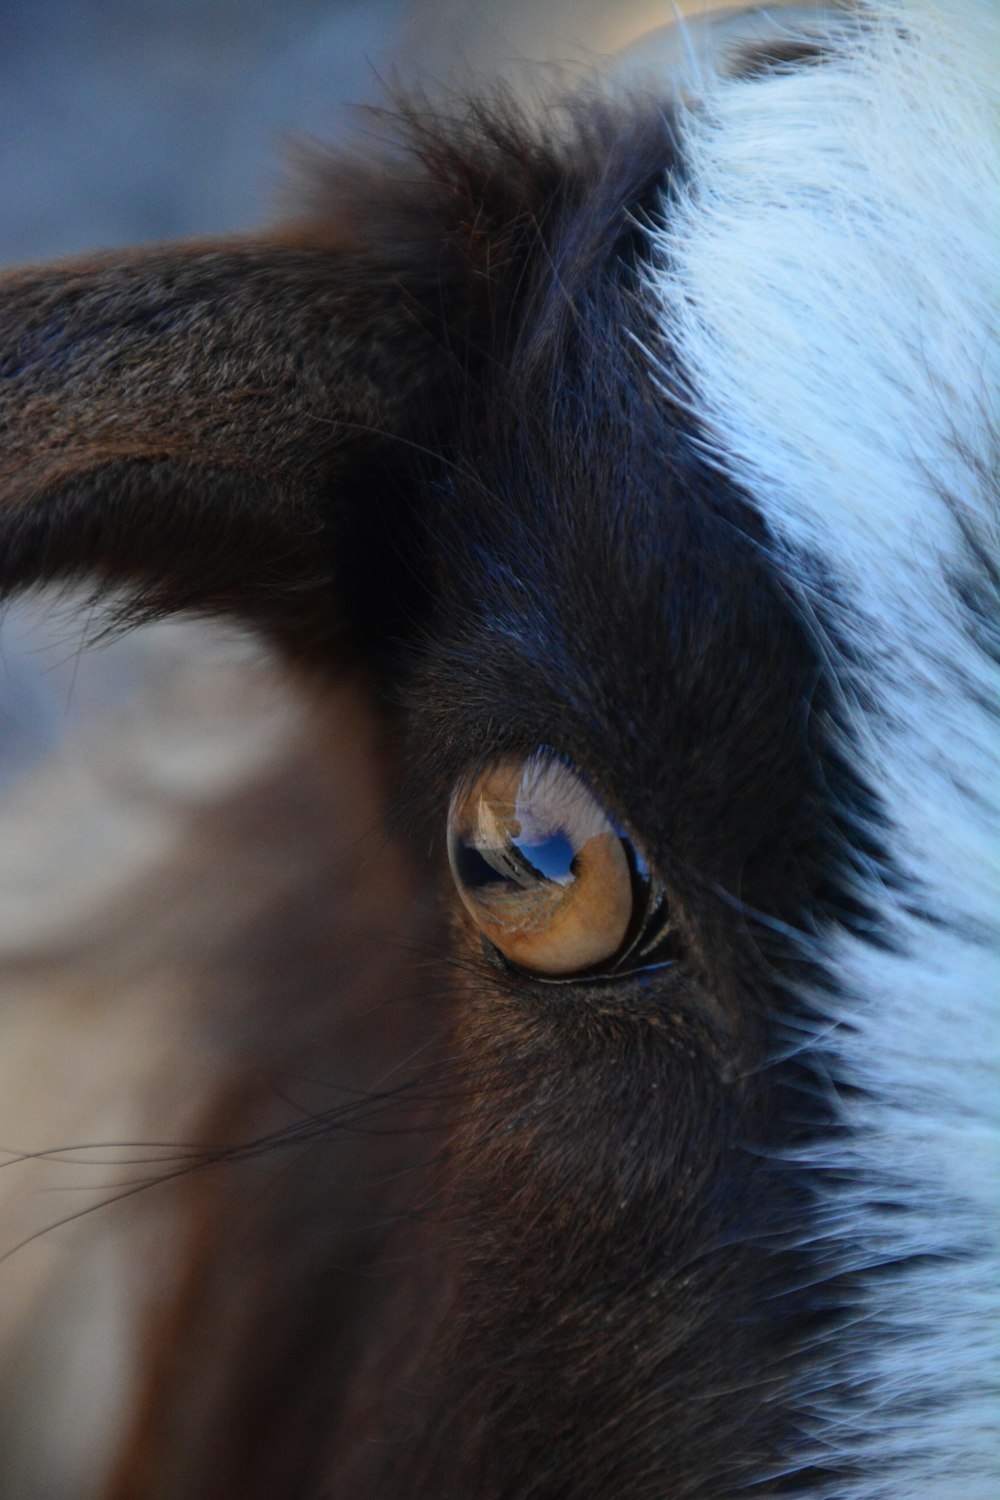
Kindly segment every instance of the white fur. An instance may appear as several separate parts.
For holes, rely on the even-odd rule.
[[[890,922],[900,951],[887,953],[848,933],[829,933],[820,955],[843,991],[839,1002],[812,997],[833,1023],[821,1042],[834,1077],[866,1090],[841,1102],[850,1137],[815,1151],[816,1168],[853,1172],[853,1187],[831,1175],[823,1233],[830,1268],[898,1266],[871,1278],[861,1319],[817,1358],[814,1449],[861,1462],[861,1477],[829,1489],[840,1500],[995,1500],[1000,1485],[1000,671],[970,636],[952,577],[964,563],[960,522],[995,566],[1000,562],[997,457],[1000,351],[1000,9],[995,0],[873,0],[845,30],[838,18],[832,62],[752,81],[722,81],[687,116],[684,127],[689,176],[664,214],[651,290],[661,303],[664,334],[692,380],[686,394],[710,435],[712,458],[749,491],[765,515],[808,615],[828,620],[859,655],[854,671],[827,639],[849,726],[850,753],[878,791],[891,822],[887,845],[909,888],[896,893],[859,862],[857,881]],[[819,559],[829,581],[808,574],[803,555]],[[933,926],[908,910],[913,901],[943,921]],[[905,1203],[905,1214],[886,1214],[885,1200]]]

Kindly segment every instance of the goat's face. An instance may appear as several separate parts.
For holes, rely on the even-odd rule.
[[[130,589],[130,617],[189,607],[246,618],[314,673],[361,667],[406,755],[398,805],[433,836],[451,936],[438,976],[437,1045],[409,1101],[443,1146],[405,1202],[423,1207],[378,1253],[406,1269],[289,1483],[385,1497],[707,1497],[784,1479],[826,1495],[912,1493],[943,1456],[947,1423],[966,1393],[927,1353],[927,1319],[946,1282],[926,1257],[973,1256],[954,1316],[971,1327],[986,1306],[989,1271],[972,1246],[983,1190],[949,1183],[949,1157],[932,1151],[914,1188],[919,1110],[955,1114],[962,1088],[907,1061],[914,1026],[932,1050],[935,1013],[966,1002],[982,896],[934,879],[932,803],[950,777],[912,702],[928,663],[951,662],[934,692],[982,751],[990,676],[981,403],[961,397],[991,354],[983,339],[958,358],[937,449],[930,399],[909,365],[913,330],[927,317],[911,229],[912,185],[887,180],[879,152],[913,125],[872,108],[878,87],[918,112],[929,45],[900,48],[876,19],[807,64],[816,140],[784,137],[796,74],[750,76],[684,123],[644,105],[593,109],[548,147],[512,119],[478,112],[457,131],[412,124],[412,166],[328,170],[311,224],[274,240],[193,247],[12,277],[6,285],[2,564],[8,585],[91,572]],[[898,1475],[885,1481],[869,1420],[849,1393],[898,1363],[912,1295],[915,1398],[942,1413],[941,1437],[915,1439],[899,1388],[884,1393]],[[903,269],[865,354],[863,328],[844,343],[844,318],[871,313],[870,280],[890,257]],[[760,166],[732,175],[756,119],[778,127],[760,148],[791,229],[775,228]],[[882,145],[830,153],[846,92]],[[244,1462],[278,1438],[244,1434],[238,1493],[274,1493],[275,1471]],[[929,918],[956,979],[928,981],[914,953]],[[939,547],[925,555],[907,533],[916,485]],[[145,1493],[174,1494],[166,1449],[145,1460]],[[867,1353],[848,1331],[862,1306],[886,1356]],[[236,1469],[218,1468],[185,1493],[225,1494]],[[873,198],[885,209],[868,241],[852,221]],[[988,1485],[989,1454],[971,1443],[968,1474]],[[973,1397],[997,1371],[987,1352],[970,1371]],[[954,1235],[926,1203],[951,1192]],[[976,230],[971,278],[985,278],[984,235]],[[940,591],[924,631],[914,594]],[[929,8],[914,14],[950,57]],[[968,5],[968,25],[990,31],[985,6]],[[868,1268],[894,1258],[901,1268],[880,1282]],[[908,785],[922,808],[906,833]],[[957,599],[943,557],[966,575]],[[848,1038],[820,1042],[831,1016]],[[890,431],[904,419],[922,451]]]

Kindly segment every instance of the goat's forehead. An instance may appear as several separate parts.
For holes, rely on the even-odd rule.
[[[777,826],[802,839],[801,816],[788,790],[810,784],[809,714],[815,700],[818,666],[808,633],[788,599],[752,499],[699,455],[696,428],[664,399],[654,367],[636,353],[635,320],[611,325],[607,311],[630,311],[624,298],[591,301],[595,327],[573,325],[577,349],[558,379],[558,350],[550,373],[513,368],[442,492],[431,531],[440,578],[440,635],[433,670],[448,673],[442,690],[422,695],[432,702],[449,701],[454,734],[432,736],[452,748],[490,736],[492,749],[548,743],[590,774],[613,807],[676,872],[681,864],[705,878],[730,879]]]
[[[583,324],[564,323],[560,380],[511,390],[506,410],[521,412],[465,455],[479,482],[453,494],[473,520],[471,545],[445,542],[454,652],[466,720],[494,728],[514,716],[523,741],[561,730],[623,798],[660,794],[648,817],[665,851],[709,879],[713,855],[750,855],[803,808],[780,797],[790,783],[829,806],[847,801],[841,769],[849,765],[876,795],[855,797],[840,827],[848,900],[877,914],[885,946],[872,944],[872,929],[813,916],[807,947],[829,986],[813,993],[818,1070],[840,1086],[843,1136],[817,1148],[819,1210],[829,1263],[863,1272],[868,1333],[841,1331],[838,1364],[850,1372],[847,1398],[824,1398],[819,1447],[881,1470],[885,1452],[907,1453],[892,1491],[923,1494],[951,1469],[955,1430],[963,1433],[963,1473],[977,1494],[995,1485],[995,1448],[982,1417],[984,1393],[997,1387],[999,1345],[981,1337],[995,1310],[997,1223],[996,827],[996,577],[996,175],[982,151],[995,137],[996,8],[975,0],[944,8],[913,0],[901,31],[897,6],[872,11],[804,81],[794,70],[722,91],[683,124],[683,159],[629,299],[592,295]],[[828,759],[810,787],[808,752],[792,764],[774,751],[809,742],[805,714],[828,731]],[[856,1416],[850,1391],[885,1391],[876,1424]],[[767,875],[737,889],[767,909]],[[908,1438],[915,1409],[930,1414],[915,1448]],[[863,843],[866,830],[884,841],[888,864]],[[487,648],[462,655],[463,632]],[[630,400],[621,398],[625,368],[635,376]],[[607,311],[633,309],[616,330]],[[640,342],[649,359],[628,364]]]

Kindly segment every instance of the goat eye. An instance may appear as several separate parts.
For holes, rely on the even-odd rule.
[[[543,975],[567,975],[593,968],[616,955],[631,926],[634,899],[632,869],[624,840],[592,793],[569,767],[544,751],[527,757],[507,757],[455,792],[450,809],[448,841],[450,863],[460,897],[484,936],[511,962]]]

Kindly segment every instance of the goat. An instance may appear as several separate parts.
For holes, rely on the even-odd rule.
[[[181,1275],[168,1304],[151,1309],[134,1406],[106,1492],[115,1499],[696,1500],[743,1494],[984,1500],[996,1493],[1000,1254],[997,860],[997,124],[1000,18],[989,0],[861,0],[791,46],[753,51],[687,101],[676,90],[569,105],[539,123],[507,103],[404,110],[400,143],[378,158],[319,161],[301,219],[270,235],[144,250],[9,274],[2,284],[0,582],[8,595],[41,581],[83,578],[118,593],[117,625],[188,611],[237,619],[269,642],[300,689],[337,708],[312,757],[291,762],[259,841],[301,838],[318,849],[308,901],[273,913],[213,974],[230,993],[239,1067],[210,1083],[197,1140],[175,1158]],[[322,1080],[303,1122],[281,1125],[267,1077]],[[288,1160],[262,1195],[239,1168],[265,1151]],[[352,861],[359,829],[384,818],[378,857]],[[254,803],[219,812],[215,835],[245,834]]]

